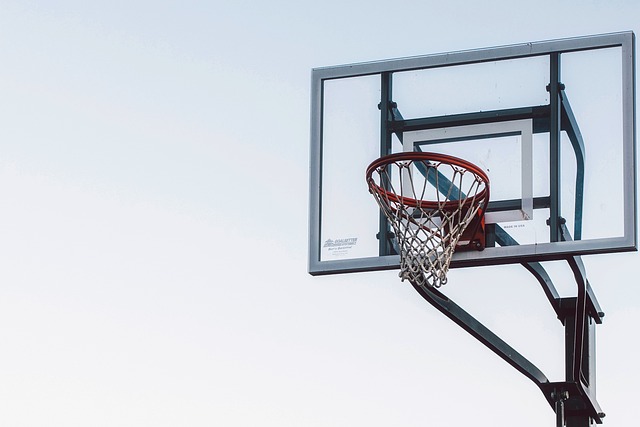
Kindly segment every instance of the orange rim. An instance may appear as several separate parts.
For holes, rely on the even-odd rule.
[[[485,188],[474,196],[476,200],[485,202],[482,211],[485,211],[489,198],[489,179],[485,172],[477,166],[470,162],[456,157],[438,153],[426,152],[403,152],[384,156],[376,160],[369,165],[366,171],[366,179],[371,189],[387,199],[397,203],[412,207],[419,207],[430,209],[434,209],[451,210],[460,208],[461,204],[464,205],[470,197],[460,200],[455,200],[443,202],[439,202],[424,200],[419,200],[404,196],[400,196],[383,188],[374,182],[372,176],[375,170],[383,166],[386,166],[399,161],[430,161],[454,165],[464,168],[480,177],[485,184]]]

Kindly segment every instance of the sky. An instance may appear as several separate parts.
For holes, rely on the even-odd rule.
[[[317,277],[307,274],[310,75],[316,67],[627,30],[640,33],[640,4],[633,0],[591,1],[486,2],[436,1],[234,1],[0,1],[0,426],[380,426],[555,425],[553,413],[537,387],[423,301],[394,271]],[[551,380],[563,380],[563,330],[533,278],[518,265],[451,271],[446,293],[540,367]],[[585,257],[587,274],[606,316],[597,331],[598,399],[610,427],[636,424],[639,372],[636,361],[640,292],[634,282],[640,273],[638,252]],[[570,282],[560,288],[568,296],[573,289]]]

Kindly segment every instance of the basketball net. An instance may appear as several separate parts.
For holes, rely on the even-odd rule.
[[[422,287],[439,287],[447,283],[447,275],[453,254],[458,249],[484,249],[484,215],[489,199],[489,180],[484,171],[467,161],[443,154],[419,152],[406,152],[385,156],[373,162],[367,169],[366,177],[369,189],[386,217],[395,235],[400,257],[400,278]]]

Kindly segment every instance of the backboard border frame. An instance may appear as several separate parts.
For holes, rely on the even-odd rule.
[[[309,247],[308,272],[314,275],[386,270],[399,268],[399,255],[388,255],[350,259],[321,261],[322,166],[322,154],[324,81],[334,79],[450,66],[590,50],[620,47],[622,62],[623,189],[624,194],[623,207],[623,237],[545,243],[486,249],[481,263],[469,253],[456,253],[450,268],[565,259],[573,256],[638,250],[636,115],[635,101],[636,97],[635,36],[632,31],[614,33],[518,44],[513,45],[402,58],[329,67],[313,68],[311,83],[310,153],[309,222]]]

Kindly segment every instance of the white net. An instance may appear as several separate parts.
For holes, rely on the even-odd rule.
[[[367,170],[367,181],[371,192],[388,220],[395,235],[401,262],[400,277],[419,286],[439,287],[447,283],[447,274],[454,251],[461,245],[483,249],[483,243],[474,240],[481,223],[489,199],[489,187],[487,175],[471,163],[449,156],[432,153],[413,152],[388,155],[372,163]]]

